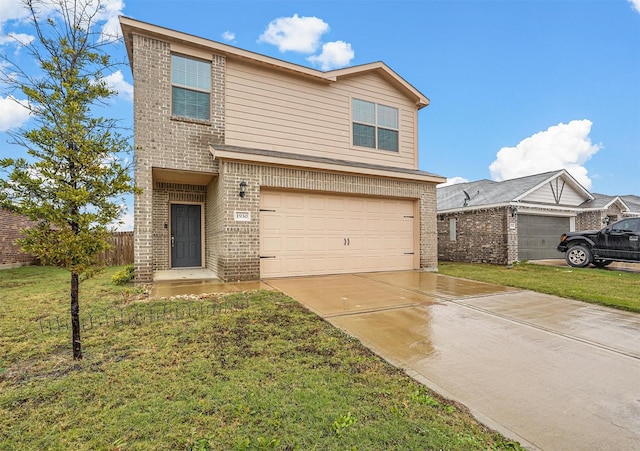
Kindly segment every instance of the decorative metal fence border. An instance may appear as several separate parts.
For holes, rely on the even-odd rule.
[[[187,303],[183,302],[172,302],[140,304],[129,306],[98,309],[80,315],[81,330],[85,331],[100,327],[128,325],[139,325],[152,322],[180,320],[189,318],[196,319],[246,308],[249,304],[246,297],[236,298],[215,302],[197,301]],[[50,318],[42,318],[38,320],[41,333],[56,333],[62,331],[67,331],[71,329],[71,324],[68,315],[64,320],[58,315]]]

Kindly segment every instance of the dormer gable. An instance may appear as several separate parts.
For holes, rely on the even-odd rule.
[[[523,202],[530,202],[542,204],[573,207],[576,207],[588,200],[593,199],[593,195],[586,190],[576,179],[571,176],[569,172],[563,169],[559,171],[543,174],[548,176],[520,195],[514,198],[514,201]]]

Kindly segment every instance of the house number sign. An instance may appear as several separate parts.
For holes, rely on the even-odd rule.
[[[250,211],[234,211],[234,220],[237,221],[251,221],[251,215]]]

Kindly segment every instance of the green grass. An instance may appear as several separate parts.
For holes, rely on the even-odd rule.
[[[301,307],[298,303],[280,293],[264,291],[233,294],[230,298],[246,300],[248,307],[207,316],[96,327],[83,333],[84,361],[71,361],[70,332],[41,333],[37,319],[58,314],[68,315],[68,273],[50,268],[32,267],[0,271],[0,450],[60,449],[89,450],[271,449],[294,450],[446,449],[451,450],[520,449],[518,445],[477,423],[464,409],[440,398],[367,350],[362,345]],[[117,306],[149,305],[131,286],[113,286],[109,279],[119,268],[113,268],[81,285],[81,312]],[[188,301],[174,300],[176,306]]]
[[[587,268],[576,268],[545,266],[528,263],[515,264],[512,269],[500,265],[463,263],[440,262],[438,271],[442,274],[485,282],[505,285],[612,307],[635,312],[640,312],[640,274],[607,269]]]

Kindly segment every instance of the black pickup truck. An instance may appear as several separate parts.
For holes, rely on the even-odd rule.
[[[570,232],[562,235],[560,244],[556,247],[559,252],[564,252],[566,261],[571,267],[585,267],[592,264],[598,267],[604,267],[615,261],[640,263],[640,217],[624,219],[608,225],[601,230],[593,231],[580,231]]]

